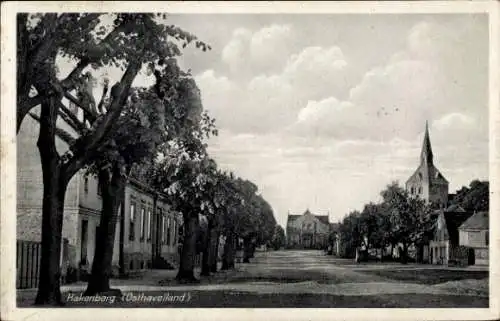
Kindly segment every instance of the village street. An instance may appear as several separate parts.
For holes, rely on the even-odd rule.
[[[202,278],[199,284],[180,285],[174,279],[177,270],[148,270],[142,275],[132,279],[120,280],[112,280],[112,286],[121,290],[124,296],[111,304],[107,303],[82,304],[77,302],[66,302],[71,306],[103,306],[144,307],[148,306],[163,307],[339,307],[449,307],[453,306],[470,307],[488,307],[488,271],[477,267],[461,268],[440,267],[433,265],[402,265],[398,263],[368,263],[356,264],[351,260],[326,256],[322,251],[284,251],[257,252],[255,258],[248,264],[237,263],[235,270],[218,272],[210,277]],[[139,297],[143,294],[147,296],[181,296],[186,294],[183,302],[139,302]],[[66,299],[69,293],[76,297],[87,287],[84,282],[61,287]],[[18,298],[18,305],[31,304],[35,289],[19,291]]]

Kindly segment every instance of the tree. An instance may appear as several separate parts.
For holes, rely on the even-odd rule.
[[[340,234],[343,242],[342,243],[344,247],[344,252],[347,257],[353,257],[357,248],[362,245],[362,236],[360,223],[360,219],[361,213],[357,211],[353,211],[346,216],[344,218],[341,225],[339,227]]]
[[[184,238],[181,255],[179,269],[176,279],[182,282],[198,282],[194,275],[194,259],[196,251],[199,216],[209,204],[210,200],[211,189],[210,185],[215,184],[214,181],[216,166],[215,162],[206,155],[202,156],[195,156],[191,155],[184,150],[175,148],[170,152],[159,165],[156,176],[157,184],[162,187],[170,196],[170,202],[174,210],[182,213],[184,224],[183,236]],[[208,210],[210,215],[214,215],[213,209]]]
[[[134,165],[147,166],[147,161],[155,158],[161,144],[165,144],[174,139],[178,143],[189,144],[198,138],[193,137],[202,127],[201,121],[209,121],[205,114],[202,118],[202,110],[197,100],[194,104],[191,97],[198,95],[197,87],[193,84],[194,80],[187,74],[180,70],[175,59],[168,59],[166,63],[166,68],[155,70],[156,84],[148,90],[138,90],[132,95],[133,101],[131,108],[121,115],[118,121],[117,129],[107,140],[111,143],[102,147],[96,165],[103,192],[103,208],[101,216],[101,223],[98,238],[101,246],[96,252],[92,268],[92,273],[86,293],[91,296],[96,293],[109,291],[109,277],[111,273],[111,261],[113,250],[116,223],[118,216],[118,205],[123,202],[125,184],[124,173],[129,173]],[[116,205],[113,207],[104,208],[107,203]],[[110,176],[109,168],[113,169]]]
[[[274,215],[272,208],[268,202],[261,196],[260,197],[261,203],[260,210],[261,208],[260,215],[258,233],[256,240],[256,245],[258,246],[270,243],[272,240],[276,231],[277,222]],[[283,243],[284,241],[284,230],[283,232]]]
[[[373,243],[378,246],[380,242],[380,237],[377,233],[379,229],[377,217],[378,213],[378,206],[372,203],[370,203],[365,205],[363,210],[360,215],[359,219],[361,239],[361,244],[365,246],[367,250]]]
[[[398,185],[397,182],[392,182],[385,190],[381,192],[385,208],[389,213],[389,219],[392,227],[391,236],[393,241],[402,243],[403,247],[402,260],[406,263],[408,246],[412,244],[419,245],[426,234],[432,225],[430,217],[430,207],[425,204],[424,200],[410,196],[408,192]]]
[[[273,249],[278,250],[285,245],[286,240],[285,236],[285,232],[283,228],[279,225],[276,225],[274,229],[274,232],[273,237],[271,241],[271,245]]]
[[[30,110],[43,102],[44,96],[39,92],[35,94],[33,92],[39,90],[38,85],[47,81],[45,72],[48,64],[53,64],[59,51],[69,55],[79,56],[81,60],[77,66],[61,84],[63,88],[69,90],[75,88],[75,81],[86,66],[94,62],[98,62],[102,56],[110,55],[116,42],[119,31],[127,28],[125,24],[121,25],[98,45],[91,33],[100,21],[100,14],[74,14],[66,13],[58,15],[54,13],[48,14],[36,14],[18,13],[17,18],[17,131],[19,131],[21,123]]]
[[[153,14],[117,14],[111,26],[96,29],[100,15],[58,14],[44,14],[35,16],[41,19],[35,27],[29,28],[30,17],[26,16],[18,16],[18,37],[23,43],[18,49],[18,101],[18,127],[26,114],[33,107],[41,103],[39,140],[37,144],[40,152],[43,176],[44,191],[42,215],[42,248],[40,278],[36,304],[61,304],[61,296],[59,287],[62,222],[65,195],[68,184],[72,177],[92,159],[116,122],[129,96],[129,91],[136,76],[144,64],[154,64],[166,58],[180,55],[180,49],[167,38],[175,38],[186,43],[193,41],[194,37],[175,27],[158,24]],[[85,80],[80,73],[89,65],[95,68],[112,65],[118,66],[125,70],[121,80],[111,88],[108,106],[105,112],[100,113],[95,103],[95,99],[90,99]],[[55,147],[55,139],[58,129],[55,122],[59,116],[71,126],[83,132],[81,136],[73,140],[65,154],[59,155]],[[61,52],[63,56],[79,61],[67,78],[60,80],[57,76],[56,59]],[[90,128],[82,128],[72,113],[62,102],[63,97],[68,99],[84,112]],[[30,95],[33,89],[37,92],[35,96]],[[24,42],[32,41],[32,47]],[[26,44],[28,49],[21,48]]]
[[[452,204],[456,204],[459,205],[467,211],[489,211],[489,181],[472,180],[468,187],[463,187],[456,192],[456,197],[452,200]]]

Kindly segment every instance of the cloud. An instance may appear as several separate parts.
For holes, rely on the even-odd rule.
[[[284,224],[287,210],[300,211],[307,207],[318,211],[331,209],[332,220],[341,217],[350,209],[360,208],[364,202],[377,200],[380,190],[393,179],[403,183],[418,165],[426,119],[429,123],[436,165],[450,181],[450,192],[469,182],[474,177],[484,178],[488,175],[487,84],[481,71],[487,58],[474,58],[475,39],[468,27],[453,28],[430,21],[417,22],[407,33],[405,41],[397,40],[401,47],[368,69],[358,70],[358,60],[362,55],[352,55],[352,48],[346,48],[344,43],[309,43],[300,48],[292,43],[295,28],[283,25],[267,26],[253,31],[249,29],[237,31],[225,48],[223,58],[226,64],[232,63],[238,73],[225,75],[210,70],[197,76],[205,106],[217,112],[220,137],[210,143],[210,152],[221,166],[234,170],[238,174],[256,182],[276,211],[278,221]]]
[[[292,124],[303,105],[317,97],[321,98],[328,97],[333,92],[346,91],[346,86],[343,77],[347,64],[340,48],[335,46],[327,48],[315,47],[307,47],[285,59],[279,54],[280,59],[285,61],[285,65],[275,73],[263,74],[257,74],[245,81],[229,76],[216,75],[211,69],[195,76],[202,91],[202,98],[207,109],[214,110],[217,117],[222,120],[219,124],[235,132],[265,132],[274,131]],[[226,59],[230,62],[229,52],[237,52],[243,44],[234,40],[251,36],[244,31],[235,32],[231,41],[224,50]],[[263,33],[267,36],[256,34],[251,39],[260,39],[256,43],[261,44],[271,38],[270,34],[276,36],[275,34],[288,32],[288,28],[280,28],[274,26],[269,29],[275,32]],[[252,61],[246,61],[247,68]],[[231,107],[227,102],[233,103]]]
[[[450,114],[448,121],[464,121],[463,117],[457,119],[453,112],[471,115],[477,119],[476,125],[487,126],[487,119],[484,115],[485,104],[484,98],[472,100],[467,90],[456,84],[467,82],[468,78],[478,76],[466,73],[457,62],[471,58],[463,56],[469,51],[456,48],[465,47],[460,42],[461,36],[468,40],[467,28],[460,29],[459,37],[451,30],[424,20],[414,25],[408,33],[406,48],[394,54],[385,64],[368,70],[357,84],[350,88],[348,96],[343,101],[333,94],[327,99],[308,101],[297,114],[297,120],[294,126],[298,134],[329,135],[338,138],[346,138],[353,137],[387,141],[396,137],[412,140],[422,131],[425,120],[440,120],[435,124],[442,127],[447,118],[440,118]],[[457,132],[456,137],[460,139],[465,137]],[[479,76],[482,80],[477,82],[484,81],[486,74]],[[451,79],[449,69],[455,70]],[[350,106],[342,109],[341,106]]]
[[[466,115],[459,113],[450,113],[435,121],[434,126],[439,130],[443,130],[445,131],[456,126],[459,126],[459,129],[464,129],[464,127],[470,128],[474,126],[474,120],[470,117]]]
[[[276,70],[282,68],[283,62],[283,58],[289,55],[289,44],[292,39],[291,25],[284,25],[273,24],[254,31],[243,28],[236,29],[233,33],[231,39],[224,47],[222,51],[222,61],[228,65],[233,76],[238,77],[242,77],[247,76],[256,71],[260,72]]]
[[[273,66],[281,66],[283,59],[288,53],[288,44],[292,39],[292,31],[290,25],[282,25],[275,24],[262,28],[253,34],[250,40],[250,56],[253,62],[262,68],[273,68]]]
[[[308,99],[320,99],[330,95],[337,95],[346,90],[347,82],[346,76],[348,64],[341,49],[337,46],[326,47],[315,46],[313,47],[307,47],[297,54],[292,55],[288,60],[282,75],[282,79],[305,94]]]
[[[434,133],[435,141],[440,144],[454,145],[471,147],[488,143],[488,126],[481,125],[475,117],[469,114],[454,112],[442,116],[431,124],[435,130]]]
[[[225,63],[229,65],[230,69],[234,72],[238,72],[240,66],[244,66],[247,56],[249,49],[248,43],[251,38],[251,31],[247,29],[243,28],[239,28],[234,31],[231,39],[226,46],[222,49],[222,59]]]

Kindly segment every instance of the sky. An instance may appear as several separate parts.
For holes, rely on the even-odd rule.
[[[204,108],[216,119],[219,135],[209,140],[209,152],[221,167],[257,184],[263,196],[273,207],[278,223],[285,227],[288,212],[299,214],[308,209],[318,214],[329,214],[331,222],[336,222],[350,211],[362,209],[365,203],[379,200],[379,193],[389,183],[396,180],[403,184],[417,167],[426,122],[428,120],[435,164],[450,183],[450,193],[474,179],[488,179],[488,23],[486,15],[452,14],[431,15],[415,14],[251,14],[246,15],[198,14],[172,14],[167,19],[168,24],[174,24],[194,34],[213,48],[207,53],[188,46],[179,60],[181,67],[191,70],[201,91]]]

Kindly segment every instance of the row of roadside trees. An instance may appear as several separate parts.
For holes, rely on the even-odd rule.
[[[372,202],[364,205],[362,211],[353,211],[346,215],[340,223],[337,233],[341,240],[342,254],[347,257],[354,257],[357,249],[363,248],[367,250],[372,249],[381,250],[380,257],[384,258],[385,249],[390,249],[389,253],[391,257],[394,248],[401,248],[400,258],[402,262],[406,262],[408,255],[408,249],[412,247],[417,250],[415,260],[420,257],[422,248],[433,235],[436,209],[430,204],[426,204],[422,199],[413,197],[402,187],[396,182],[392,182],[380,193],[381,201],[377,203]],[[487,211],[489,204],[489,185],[487,181],[473,180],[468,187],[462,187],[454,196],[449,205],[455,204],[470,212],[479,211]],[[332,234],[330,238],[332,242],[336,236]]]
[[[140,172],[147,183],[169,195],[173,208],[182,213],[184,220],[184,244],[177,278],[182,281],[195,281],[193,272],[195,252],[203,251],[203,275],[215,272],[219,236],[224,233],[226,240],[223,268],[232,268],[234,264],[234,246],[237,238],[243,238],[246,244],[245,260],[252,256],[254,245],[264,243],[271,239],[276,224],[271,207],[260,194],[253,183],[221,170],[207,152],[206,139],[217,134],[214,121],[202,108],[201,95],[191,74],[178,67],[176,58],[181,55],[181,49],[191,44],[204,51],[210,50],[210,46],[199,40],[193,35],[175,26],[167,24],[168,16],[158,14],[82,14],[65,13],[61,14],[18,14],[17,19],[17,132],[21,127],[22,121],[28,115],[37,120],[40,128],[37,144],[41,160],[43,179],[41,266],[36,305],[58,305],[62,302],[60,288],[60,259],[65,196],[68,184],[78,171],[96,176],[102,192],[101,227],[96,241],[100,244],[96,251],[86,294],[110,292],[109,282],[118,210],[124,199],[124,192],[127,181],[132,172]],[[120,68],[123,76],[111,86],[109,77],[95,78],[110,68]],[[142,73],[154,76],[154,85],[146,87],[136,86],[134,82]],[[73,69],[63,78],[59,72],[61,58],[73,63]],[[61,155],[56,148],[56,137],[66,142],[68,149]],[[204,228],[199,225],[199,214],[206,216],[209,224]],[[93,90],[97,83],[100,95],[96,100]],[[68,108],[68,101],[80,112]],[[197,250],[197,243],[208,245]],[[62,121],[68,126],[60,127]]]

